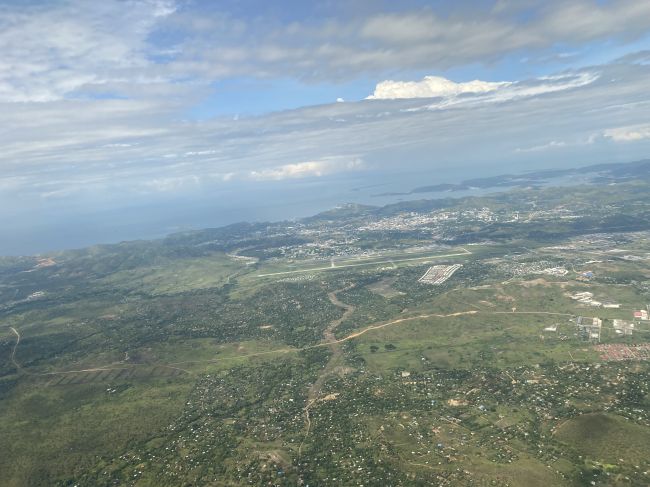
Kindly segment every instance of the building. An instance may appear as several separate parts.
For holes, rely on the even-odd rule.
[[[602,320],[596,317],[587,317],[579,316],[576,321],[579,337],[586,341],[600,342],[602,325]]]
[[[616,334],[621,335],[632,335],[635,327],[635,323],[626,320],[614,319],[613,322],[613,326]]]

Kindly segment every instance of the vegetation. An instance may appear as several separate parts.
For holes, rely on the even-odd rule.
[[[632,316],[650,303],[650,209],[637,180],[616,185],[515,191],[487,197],[405,203],[382,208],[347,207],[295,223],[247,224],[174,235],[159,241],[133,242],[41,256],[0,259],[0,463],[3,485],[135,485],[139,486],[190,485],[645,485],[649,482],[650,394],[647,382],[650,363],[642,359],[613,361],[578,331],[577,316],[602,318],[599,341],[606,345],[633,346],[649,342],[650,323]],[[433,265],[463,264],[449,279],[437,286],[417,281]],[[632,336],[616,332],[613,319],[635,322]],[[589,291],[596,306],[574,297]]]

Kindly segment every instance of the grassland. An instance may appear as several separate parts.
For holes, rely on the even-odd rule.
[[[214,254],[211,258],[195,259],[181,259],[175,260],[151,267],[140,267],[136,269],[117,272],[103,279],[100,284],[121,291],[135,291],[142,292],[152,295],[171,294],[201,289],[220,287],[226,284],[240,272],[246,269],[246,265],[223,254]]]
[[[637,465],[645,461],[650,447],[650,429],[632,423],[625,417],[602,413],[587,413],[571,419],[559,425],[555,432],[555,438],[565,443],[580,454],[599,464],[612,466],[622,463]],[[608,467],[612,470],[621,470],[614,467]]]

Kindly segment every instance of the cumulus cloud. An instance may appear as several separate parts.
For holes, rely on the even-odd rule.
[[[452,97],[467,93],[487,93],[512,84],[511,82],[489,82],[477,80],[461,83],[457,83],[443,77],[433,76],[427,76],[420,81],[398,81],[388,80],[378,83],[373,94],[367,97],[367,99],[394,99],[417,98]]]
[[[603,136],[617,142],[633,142],[646,139],[650,139],[650,124],[643,124],[641,125],[628,126],[609,129],[605,130]]]
[[[273,180],[297,179],[311,177],[320,177],[333,173],[359,170],[363,168],[363,161],[357,157],[349,160],[342,160],[338,159],[328,160],[310,161],[291,164],[286,164],[281,166],[250,172],[250,178],[258,181]]]
[[[478,93],[473,97],[462,98],[456,97],[450,97],[427,107],[429,109],[447,108],[456,105],[472,105],[490,103],[502,103],[514,100],[535,97],[584,87],[593,83],[601,77],[599,73],[587,70],[580,72],[568,73],[508,84],[496,89],[482,94]]]

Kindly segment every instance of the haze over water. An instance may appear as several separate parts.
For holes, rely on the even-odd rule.
[[[296,182],[278,182],[274,185],[251,183],[223,191],[201,191],[190,197],[139,202],[116,209],[107,208],[85,212],[76,209],[45,207],[28,220],[18,215],[9,218],[14,231],[0,239],[0,255],[28,255],[131,240],[160,238],[175,232],[218,227],[243,221],[252,222],[288,220],[310,216],[346,203],[353,203],[378,206],[409,200],[444,198],[486,194],[507,190],[507,188],[480,188],[463,191],[450,191],[417,193],[409,195],[389,193],[405,193],[419,186],[446,183],[458,183],[467,179],[500,175],[504,168],[484,168],[470,173],[466,168],[448,168],[442,171],[396,174],[389,177],[364,173],[339,178],[334,181],[315,180]],[[562,184],[558,179],[553,179],[553,184]]]

